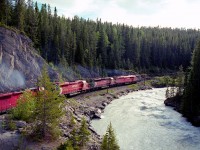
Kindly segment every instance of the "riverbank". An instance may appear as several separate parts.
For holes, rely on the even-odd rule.
[[[121,86],[119,87],[115,87],[107,89],[99,90],[101,91],[96,91],[91,93],[87,93],[79,95],[73,98],[75,101],[76,103],[74,108],[74,106],[67,109],[71,109],[77,121],[81,122],[80,121],[83,116],[87,118],[87,121],[89,126],[89,130],[90,130],[92,134],[92,138],[88,145],[87,149],[96,150],[100,149],[100,145],[102,140],[101,138],[96,132],[91,125],[91,121],[94,119],[100,119],[101,117],[101,115],[104,111],[105,107],[111,103],[112,101],[128,94],[134,91],[140,90],[151,89],[151,87],[149,86],[144,86],[143,83],[137,83],[139,84]],[[72,103],[74,102],[73,100],[69,100],[68,103]]]
[[[189,122],[191,122],[193,126],[200,127],[200,116],[191,116],[193,115],[189,116],[189,115],[187,116],[182,113],[181,108],[181,102],[182,96],[174,96],[176,97],[169,98],[164,101],[164,104],[167,106],[173,107],[174,109],[175,110],[182,114],[184,118],[185,117]]]
[[[118,99],[118,98],[136,90],[142,90],[151,88],[152,87],[142,85],[144,84],[142,83],[132,85],[128,85],[106,89],[101,90],[88,93],[81,94],[65,100],[65,114],[62,118],[60,125],[61,132],[62,134],[58,140],[53,142],[49,141],[41,142],[40,143],[27,140],[22,135],[23,131],[22,128],[26,126],[31,126],[25,122],[15,121],[17,125],[13,131],[9,131],[3,128],[3,123],[6,119],[6,114],[0,116],[0,135],[1,133],[0,139],[1,149],[8,150],[19,148],[21,147],[35,150],[46,149],[56,149],[60,144],[65,142],[71,135],[70,133],[73,129],[70,119],[72,115],[74,116],[77,128],[81,123],[81,118],[84,117],[86,118],[88,124],[88,128],[91,132],[90,141],[87,145],[87,150],[98,150],[100,146],[101,142],[101,138],[94,130],[90,124],[92,119],[97,119],[101,118],[101,114],[106,106],[111,103],[114,99]]]

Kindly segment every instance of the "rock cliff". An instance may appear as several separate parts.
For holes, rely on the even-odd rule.
[[[44,59],[40,56],[34,48],[33,45],[32,41],[27,37],[23,35],[13,31],[0,27],[0,93],[24,89],[30,87],[34,87],[38,77],[39,76],[41,75],[41,70],[42,66],[46,63]],[[56,79],[58,77],[57,73],[50,68],[49,67],[49,72],[51,77]]]

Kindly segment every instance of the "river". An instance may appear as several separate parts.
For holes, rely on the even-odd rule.
[[[184,118],[178,113],[171,108],[164,105],[165,95],[166,88],[161,88],[152,90],[140,91],[134,92],[115,100],[105,108],[102,119],[98,120],[93,120],[92,125],[99,135],[104,135],[108,125],[111,122],[116,134],[117,139],[121,150],[200,150],[200,128],[194,127]]]

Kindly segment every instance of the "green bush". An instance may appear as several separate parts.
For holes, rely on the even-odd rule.
[[[17,127],[14,121],[12,120],[10,120],[7,122],[7,126],[9,130],[13,131],[17,129]]]
[[[164,76],[162,77],[155,77],[155,79],[151,81],[151,85],[157,87],[165,87],[171,85],[169,86],[174,86],[173,83],[173,78],[168,76]]]
[[[33,94],[29,91],[25,91],[21,97],[19,99],[17,103],[17,107],[15,107],[15,108],[11,110],[11,114],[13,118],[19,120],[30,121],[32,118],[34,114],[35,104],[35,100]]]
[[[72,142],[69,140],[63,144],[62,144],[56,149],[59,150],[75,150],[72,145]]]

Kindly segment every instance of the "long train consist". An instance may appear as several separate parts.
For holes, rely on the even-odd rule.
[[[56,83],[56,85],[60,90],[60,94],[67,95],[74,95],[80,93],[86,92],[99,89],[122,85],[128,84],[132,84],[137,82],[142,79],[141,78],[138,74],[138,76],[134,75],[125,75],[127,76],[123,76],[109,77],[92,79],[88,81],[84,80],[79,80],[72,82]],[[0,94],[0,113],[3,112],[4,112],[16,106],[17,105],[17,101],[19,98],[23,93],[23,91],[18,91],[20,92],[12,92],[8,93]],[[38,88],[31,88],[30,91],[34,91],[34,92],[38,90]]]

